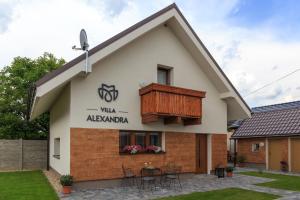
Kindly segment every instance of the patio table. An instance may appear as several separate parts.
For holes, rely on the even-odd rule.
[[[161,177],[161,170],[160,168],[148,166],[149,167],[143,167],[141,170],[141,188],[144,188],[145,184],[145,182],[149,185],[154,185],[155,188],[156,186],[156,178],[157,176]],[[152,191],[152,186],[151,189]]]

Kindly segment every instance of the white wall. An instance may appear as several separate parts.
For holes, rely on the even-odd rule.
[[[120,129],[143,130],[178,131],[197,133],[223,133],[227,132],[227,106],[225,102],[220,99],[220,94],[195,60],[187,50],[183,46],[173,33],[168,27],[160,26],[116,52],[112,55],[100,61],[93,66],[93,72],[86,77],[78,77],[72,80],[71,85],[71,117],[70,126],[84,128],[109,128]],[[198,90],[202,90],[207,92],[206,97],[203,101],[203,117],[201,125],[188,126],[178,125],[165,125],[161,122],[149,124],[146,125],[141,123],[140,108],[140,100],[139,93],[140,85],[144,83],[149,84],[153,82],[157,82],[157,64],[167,65],[173,67],[173,82],[175,86]],[[107,107],[114,108],[118,111],[125,111],[129,113],[118,113],[115,115],[127,117],[129,122],[128,124],[121,124],[97,122],[87,122],[86,120],[89,114],[104,114],[99,111],[92,111],[86,109],[98,109],[101,107]],[[118,98],[115,102],[107,103],[100,99],[97,91],[101,83],[111,85],[115,85],[120,94]]]
[[[62,92],[58,98],[55,102],[50,111],[50,167],[54,169],[61,174],[70,174],[70,85],[68,85]],[[54,138],[60,138],[60,159],[55,158],[53,157],[54,153]]]

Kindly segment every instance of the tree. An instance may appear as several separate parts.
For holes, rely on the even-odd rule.
[[[15,57],[11,65],[3,68],[0,72],[0,139],[15,139],[19,138],[28,139],[39,139],[47,137],[49,130],[49,113],[45,113],[38,118],[32,121],[28,121],[26,118],[27,114],[27,103],[30,97],[29,98],[28,92],[31,86],[39,79],[47,73],[57,68],[65,63],[64,59],[56,59],[53,54],[45,53],[36,59],[32,59],[24,57]]]

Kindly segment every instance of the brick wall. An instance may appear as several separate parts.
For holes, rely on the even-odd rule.
[[[94,129],[72,128],[71,131],[71,175],[73,175],[76,181],[107,179],[119,178],[123,176],[122,171],[122,164],[133,169],[135,174],[139,174],[139,171],[143,166],[145,162],[151,162],[155,166],[161,167],[169,162],[175,162],[182,167],[183,172],[195,172],[196,155],[195,154],[195,134],[187,133],[166,133],[165,136],[166,154],[148,154],[126,155],[119,155],[119,130],[103,129]]]
[[[220,165],[225,166],[227,165],[227,134],[214,134],[211,136],[212,148],[212,170],[214,170],[216,166]]]
[[[265,155],[266,149],[265,138],[248,138],[246,139],[238,139],[237,145],[237,149],[238,155],[244,155],[246,158],[246,162],[249,163],[261,164],[265,164],[266,154]],[[252,152],[252,144],[255,144],[260,143],[263,142],[264,144],[264,146],[259,148],[259,151],[257,152]]]

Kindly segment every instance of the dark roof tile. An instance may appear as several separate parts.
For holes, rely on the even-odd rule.
[[[291,102],[283,103],[279,104],[269,105],[265,106],[255,107],[251,109],[253,113],[260,112],[266,112],[280,110],[296,108],[300,108],[300,101],[295,101]]]
[[[272,136],[281,136],[296,135],[300,135],[300,106],[298,107],[293,105],[292,108],[287,108],[283,109],[281,105],[279,109],[274,109],[273,104],[271,111],[266,111],[268,109],[263,109],[264,111],[258,112],[254,112],[251,118],[245,120],[241,125],[234,133],[231,138],[263,137]],[[290,106],[285,106],[288,107]]]

